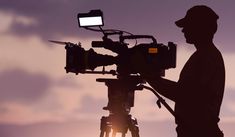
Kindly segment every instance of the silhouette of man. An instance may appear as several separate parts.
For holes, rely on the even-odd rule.
[[[175,22],[178,27],[182,28],[187,43],[195,45],[196,50],[186,63],[181,72],[178,82],[171,81],[154,75],[153,71],[147,66],[143,60],[138,60],[134,65],[139,71],[142,76],[147,80],[149,84],[161,94],[175,102],[175,110],[176,116],[175,118],[177,126],[176,130],[179,137],[224,137],[218,126],[220,108],[224,92],[225,76],[225,70],[222,55],[213,43],[213,37],[217,29],[217,23],[218,15],[209,7],[202,5],[192,7],[188,10],[185,17]]]

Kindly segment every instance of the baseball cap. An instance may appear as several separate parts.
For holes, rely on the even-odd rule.
[[[188,10],[185,17],[175,22],[175,24],[179,27],[184,27],[186,25],[190,25],[190,24],[194,25],[196,24],[200,25],[216,22],[219,17],[212,9],[204,5],[198,5],[193,7]]]

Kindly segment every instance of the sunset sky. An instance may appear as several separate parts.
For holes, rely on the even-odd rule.
[[[70,41],[75,43],[80,42],[85,49],[90,49],[92,40],[101,40],[102,34],[85,30],[78,27],[76,16],[79,13],[87,12],[93,9],[102,9],[104,16],[104,28],[118,29],[127,31],[136,34],[152,35],[161,43],[167,44],[168,40],[178,44],[177,59],[177,68],[166,71],[166,78],[177,81],[182,67],[189,57],[195,50],[191,45],[185,43],[185,40],[180,28],[177,28],[173,22],[185,16],[187,10],[195,5],[206,5],[212,8],[219,16],[218,23],[219,27],[214,39],[214,43],[222,53],[224,58],[226,70],[226,84],[224,98],[220,115],[220,127],[224,132],[226,137],[233,137],[235,133],[234,129],[235,125],[235,46],[234,34],[235,30],[234,24],[235,2],[231,0],[179,0],[175,1],[171,0],[109,0],[105,1],[99,0],[0,0],[0,137],[78,137],[80,136],[85,137],[98,136],[100,117],[109,114],[101,108],[107,105],[107,89],[104,84],[95,82],[96,78],[113,76],[93,75],[82,75],[66,74],[64,69],[65,63],[65,51],[64,47],[49,43],[48,40],[53,40]],[[158,109],[156,103],[156,97],[148,91],[136,91],[135,106],[130,113],[139,120],[140,134],[144,137],[152,137],[156,136],[169,137],[176,137],[174,119],[164,108]],[[109,51],[98,49],[97,51],[102,54],[109,53]],[[173,107],[174,103],[169,100],[166,101]]]

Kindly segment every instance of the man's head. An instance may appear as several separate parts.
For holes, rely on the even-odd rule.
[[[217,29],[217,19],[219,18],[217,14],[210,8],[206,6],[202,5],[198,5],[193,7],[188,10],[185,17],[175,22],[178,27],[183,28],[182,32],[184,33],[186,40],[187,43],[194,44],[198,42],[204,41],[207,40],[212,40],[215,33]]]

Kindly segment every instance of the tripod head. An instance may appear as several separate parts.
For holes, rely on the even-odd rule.
[[[139,88],[137,85],[144,83],[140,76],[125,76],[127,77],[123,77],[115,79],[98,79],[95,81],[100,82],[104,82],[108,88],[108,105],[103,109],[111,112],[109,113],[116,114],[120,114],[129,113],[132,106],[133,108],[134,104],[134,94],[135,90],[141,90],[144,88]]]

